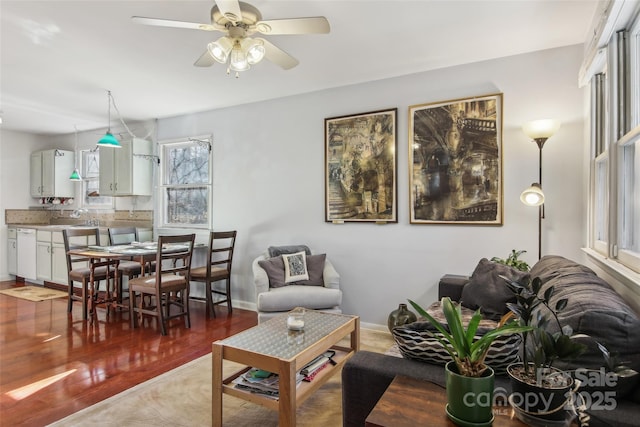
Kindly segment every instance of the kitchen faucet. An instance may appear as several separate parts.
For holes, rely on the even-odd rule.
[[[73,211],[69,216],[72,218],[79,218],[82,214],[90,212],[85,208],[81,208]]]

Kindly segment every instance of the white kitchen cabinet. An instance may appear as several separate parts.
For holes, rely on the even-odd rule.
[[[36,263],[37,267],[36,272],[36,279],[44,281],[51,281],[52,265],[52,254],[51,231],[37,230],[36,237]]]
[[[67,285],[68,283],[67,266],[66,259],[66,255],[62,233],[63,232],[53,232],[52,234],[51,273],[51,282]]]
[[[74,197],[75,193],[74,181],[70,181],[69,177],[73,171],[75,166],[75,155],[73,151],[53,149],[34,152],[31,154],[30,167],[30,192],[32,197]]]
[[[151,141],[138,138],[121,141],[121,148],[100,147],[100,163],[99,190],[101,196],[131,196],[135,195],[152,196],[153,160],[147,156],[154,154]]]
[[[7,260],[8,264],[7,268],[9,274],[17,275],[17,249],[16,228],[8,228],[8,235]]]

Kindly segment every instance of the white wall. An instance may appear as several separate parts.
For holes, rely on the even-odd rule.
[[[37,136],[18,132],[5,131],[0,129],[0,211],[3,216],[3,224],[5,209],[22,209],[34,204],[30,196],[29,170],[30,166],[30,152],[50,147],[42,146],[41,138]],[[0,231],[0,280],[7,280],[9,276],[7,270],[7,226],[1,226]]]
[[[545,144],[543,155],[543,181],[547,199],[543,233],[543,254],[559,254],[578,261],[585,261],[580,249],[584,244],[584,192],[583,147],[587,139],[584,130],[583,91],[577,87],[577,76],[582,57],[582,46],[573,46],[450,68],[186,116],[159,120],[157,132],[158,141],[212,133],[214,141],[214,227],[219,230],[236,228],[239,234],[234,264],[234,298],[254,303],[251,261],[269,245],[306,244],[318,251],[326,252],[342,276],[343,311],[361,315],[363,323],[385,324],[388,313],[408,298],[427,303],[436,299],[438,278],[445,273],[470,274],[481,257],[505,256],[513,249],[527,249],[524,259],[533,264],[537,258],[537,209],[524,206],[519,200],[519,193],[538,178],[538,147],[521,132],[523,122],[546,117],[560,119],[563,123],[559,132]],[[503,156],[504,178],[504,226],[409,225],[407,108],[411,105],[496,93],[504,93]],[[329,224],[324,222],[324,118],[384,109],[398,107],[398,224]],[[241,84],[242,80],[230,79],[228,84]]]

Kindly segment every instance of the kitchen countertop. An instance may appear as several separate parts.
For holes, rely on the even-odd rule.
[[[62,231],[63,229],[74,228],[95,228],[96,226],[89,225],[83,224],[17,224],[7,224],[7,227],[16,228],[27,228],[39,230],[54,231]],[[129,224],[110,224],[108,225],[102,224],[97,226],[100,230],[106,233],[109,227],[121,227],[132,226]],[[136,225],[139,227],[141,225]],[[142,226],[144,228],[148,227]]]

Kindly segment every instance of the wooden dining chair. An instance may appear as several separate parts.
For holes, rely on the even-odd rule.
[[[208,312],[215,318],[215,306],[226,302],[228,310],[228,314],[232,312],[232,304],[230,283],[232,263],[235,243],[237,231],[211,231],[210,233],[207,254],[207,265],[191,269],[191,281],[205,282],[205,298]],[[215,288],[212,283],[224,280],[226,285],[224,289]],[[215,295],[218,299],[214,302],[213,298]],[[219,294],[225,298],[219,298]]]
[[[108,231],[110,241],[110,245],[116,246],[119,245],[127,245],[138,240],[136,227],[117,227],[113,228],[109,228]],[[135,261],[126,261],[120,261],[118,268],[118,272],[121,278],[120,283],[122,283],[122,277],[126,275],[129,280],[134,277],[141,275],[141,266],[139,262]]]
[[[195,234],[186,235],[160,236],[157,243],[156,264],[156,272],[151,275],[134,278],[129,282],[129,301],[131,324],[132,328],[136,328],[143,315],[156,316],[160,325],[162,335],[167,335],[167,326],[170,319],[180,317],[185,317],[185,326],[190,329],[189,294],[189,281]],[[172,307],[178,307],[178,313],[171,313]],[[148,299],[144,296],[151,296],[154,298]]]
[[[106,266],[98,266],[94,268],[94,283],[91,285],[96,287],[89,292],[89,287],[91,275],[91,266],[88,258],[79,256],[71,255],[68,252],[73,249],[84,249],[91,245],[100,245],[100,237],[99,228],[66,228],[62,230],[67,264],[68,282],[68,312],[72,312],[72,307],[73,301],[82,301],[83,307],[83,319],[88,319],[88,301],[90,294],[97,295],[99,290],[98,285],[100,281],[104,281],[114,277],[115,270]],[[75,282],[81,282],[81,296],[75,294]]]

